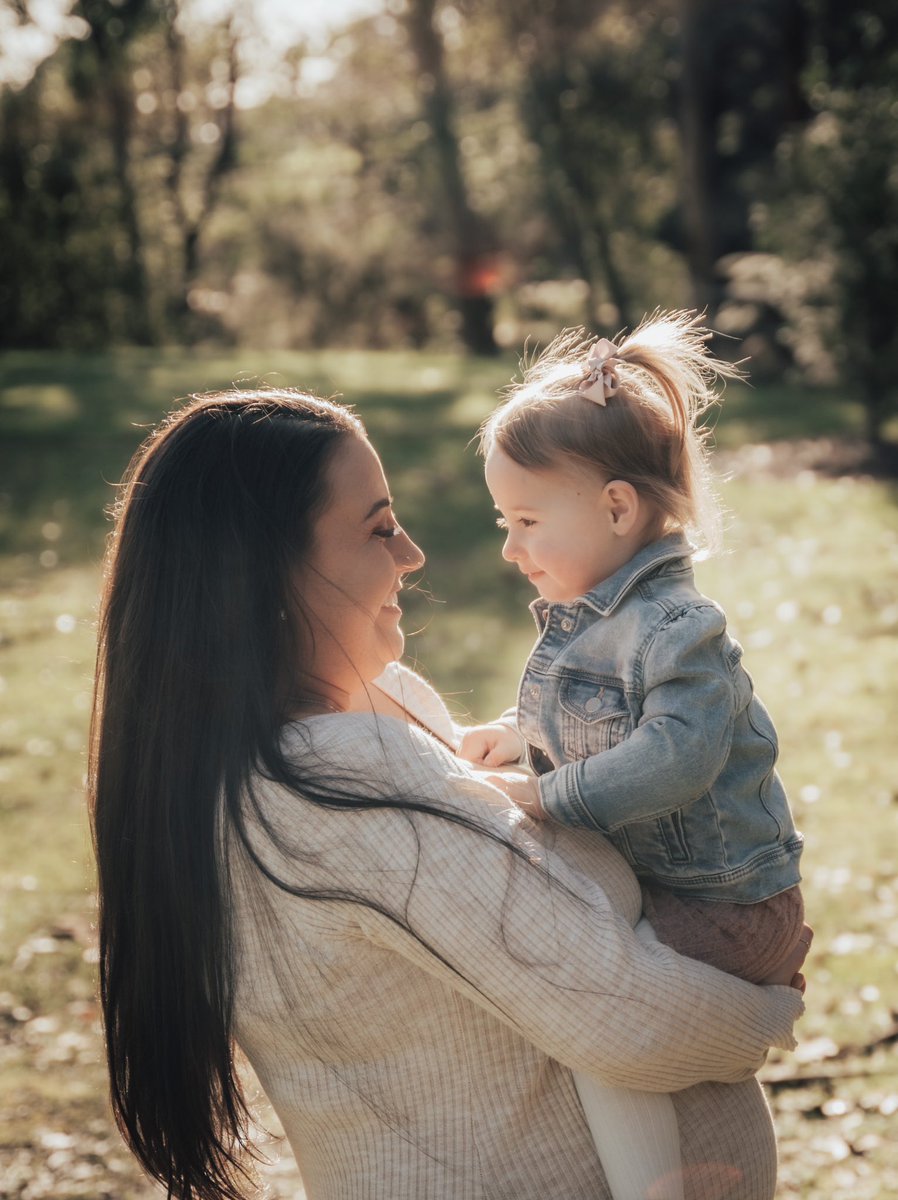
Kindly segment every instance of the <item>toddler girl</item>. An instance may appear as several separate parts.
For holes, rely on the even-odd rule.
[[[798,884],[801,846],[776,769],[777,734],[741,663],[742,648],[728,636],[724,612],[695,588],[691,559],[695,549],[713,546],[719,524],[698,417],[717,397],[712,385],[737,370],[711,357],[694,313],[655,314],[618,345],[566,331],[535,361],[480,430],[486,480],[507,535],[502,555],[524,572],[540,594],[531,607],[540,633],[521,678],[517,706],[494,723],[468,730],[459,749],[463,758],[487,767],[526,761],[536,776],[503,779],[504,790],[528,814],[598,831],[615,843],[643,884],[644,912],[659,938],[678,951],[754,982],[789,983],[808,939]],[[577,1083],[615,1199],[682,1196],[673,1107],[669,1097],[621,1092],[578,1078]]]

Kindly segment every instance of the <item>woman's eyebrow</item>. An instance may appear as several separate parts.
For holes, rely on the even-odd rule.
[[[373,516],[382,509],[391,507],[393,502],[392,497],[378,499],[372,506],[363,519],[365,521],[369,520]]]

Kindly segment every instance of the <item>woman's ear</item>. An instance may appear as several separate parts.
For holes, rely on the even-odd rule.
[[[627,536],[635,529],[639,521],[641,507],[639,495],[631,484],[622,480],[611,480],[605,487],[602,494],[602,502],[610,518],[613,533],[619,536]]]

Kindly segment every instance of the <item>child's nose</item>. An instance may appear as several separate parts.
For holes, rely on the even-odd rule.
[[[515,562],[519,555],[519,551],[517,546],[514,542],[512,534],[510,532],[507,536],[502,548],[502,557],[509,562]]]

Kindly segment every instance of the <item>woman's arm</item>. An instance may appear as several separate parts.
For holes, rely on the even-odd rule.
[[[800,993],[789,988],[757,988],[679,955],[661,944],[641,945],[627,917],[615,911],[600,884],[568,865],[559,854],[516,834],[524,851],[539,859],[538,866],[514,856],[504,843],[513,828],[495,805],[502,797],[426,735],[395,720],[355,716],[317,719],[309,750],[318,771],[329,760],[345,778],[349,762],[359,774],[359,790],[375,791],[387,781],[393,794],[426,801],[482,823],[495,837],[471,831],[440,817],[385,808],[346,812],[316,809],[282,793],[277,799],[281,830],[304,856],[303,884],[357,894],[374,907],[357,906],[353,916],[360,933],[468,996],[557,1060],[614,1084],[650,1090],[676,1090],[704,1080],[734,1081],[750,1076],[762,1063],[769,1045],[792,1046],[791,1026],[803,1009]],[[610,860],[603,839],[596,838],[595,868]],[[289,856],[276,864],[280,874],[289,871]],[[580,865],[590,858],[580,845]]]

